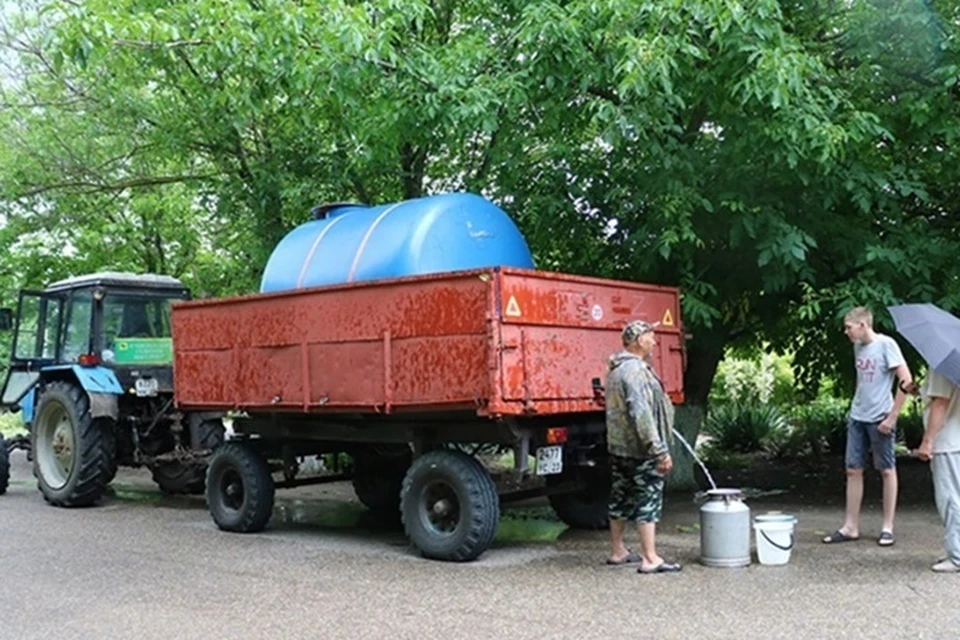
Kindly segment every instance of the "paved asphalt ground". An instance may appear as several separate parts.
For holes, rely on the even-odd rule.
[[[660,536],[661,552],[685,564],[680,574],[648,576],[627,568],[605,568],[606,537],[603,532],[565,531],[550,541],[523,540],[524,534],[501,540],[477,562],[459,565],[422,560],[409,548],[401,532],[367,522],[343,485],[280,492],[272,527],[258,535],[220,533],[206,512],[202,498],[162,498],[144,472],[120,472],[116,492],[99,507],[77,510],[51,508],[42,501],[21,451],[14,453],[12,486],[0,500],[0,640],[194,639],[469,638],[957,638],[960,634],[960,575],[937,575],[928,570],[940,550],[940,525],[932,504],[901,505],[895,547],[879,548],[874,541],[880,519],[876,509],[866,511],[862,541],[827,547],[818,539],[840,522],[839,508],[790,503],[789,494],[750,501],[754,513],[780,508],[798,516],[797,545],[788,566],[711,569],[698,564],[699,536],[692,528],[699,509],[690,496],[669,496]]]

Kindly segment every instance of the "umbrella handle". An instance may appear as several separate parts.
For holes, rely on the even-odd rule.
[[[898,382],[899,389],[903,392],[908,395],[919,395],[920,389],[916,382],[911,382],[904,386],[903,380]]]

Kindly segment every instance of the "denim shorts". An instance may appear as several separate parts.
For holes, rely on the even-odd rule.
[[[887,434],[880,433],[878,429],[880,422],[866,422],[850,419],[847,426],[847,438],[845,458],[845,467],[853,469],[865,469],[868,453],[872,453],[874,467],[878,470],[892,469],[896,467],[894,448],[896,434],[895,429]]]

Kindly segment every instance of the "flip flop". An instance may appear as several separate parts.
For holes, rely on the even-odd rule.
[[[642,567],[638,568],[638,573],[644,574],[671,573],[682,571],[682,566],[678,563],[671,563],[665,561],[653,568],[645,569]]]
[[[642,559],[638,554],[628,550],[628,555],[623,559],[618,561],[618,560],[607,559],[605,563],[608,566],[622,566],[640,563]]]
[[[821,541],[826,544],[830,544],[855,541],[859,540],[859,536],[849,536],[838,530],[837,530],[827,536]]]
[[[892,546],[895,542],[895,538],[892,532],[888,531],[882,531],[876,543],[880,546]]]

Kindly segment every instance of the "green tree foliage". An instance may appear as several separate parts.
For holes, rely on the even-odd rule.
[[[688,398],[703,404],[726,346],[764,343],[795,354],[800,380],[810,386],[821,372],[849,368],[838,318],[852,304],[928,299],[958,308],[957,226],[958,2],[941,0],[688,1],[588,0],[334,0],[318,3],[277,0],[14,0],[5,9],[2,60],[10,68],[2,85],[0,172],[0,253],[6,284],[40,283],[52,276],[104,266],[168,271],[210,294],[252,290],[274,242],[319,202],[353,200],[377,203],[455,189],[477,190],[498,202],[519,221],[542,268],[681,285],[689,342]]]

